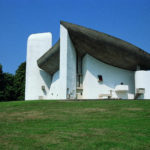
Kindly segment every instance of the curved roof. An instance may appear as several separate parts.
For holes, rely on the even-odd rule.
[[[120,39],[114,37],[107,34],[90,29],[77,25],[61,21],[61,23],[68,31],[75,48],[79,55],[83,56],[86,54],[88,54],[103,62],[113,66],[129,70],[131,70],[135,71],[138,65],[139,67],[140,65],[140,69],[146,70],[150,69],[150,54],[135,46],[131,44]],[[59,40],[53,47],[38,60],[38,66],[48,72],[53,73],[55,71],[59,69]],[[55,54],[55,58],[51,58],[54,56]]]
[[[60,41],[58,40],[56,44],[51,48],[42,56],[37,60],[37,63],[40,68],[51,74],[55,73],[59,68],[59,59],[60,45]]]

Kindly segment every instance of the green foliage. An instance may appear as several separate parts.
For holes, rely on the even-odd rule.
[[[4,73],[4,86],[5,84],[4,93],[4,99],[5,101],[9,101],[16,100],[16,95],[15,97],[16,93],[15,95],[14,84],[14,75],[8,73]]]
[[[0,66],[0,91],[3,90],[4,86],[3,81],[4,83],[4,77],[2,67],[1,63]]]
[[[25,62],[21,64],[18,68],[15,75],[14,80],[14,85],[16,96],[16,100],[24,100],[25,86],[25,74],[26,62]]]
[[[4,100],[4,73],[3,75],[2,65],[0,63],[0,101],[3,100]]]
[[[25,84],[25,70],[26,64],[24,61],[18,68],[15,75],[14,75],[7,73],[3,73],[2,66],[1,64],[0,66],[0,101],[5,101],[20,100],[24,100]]]

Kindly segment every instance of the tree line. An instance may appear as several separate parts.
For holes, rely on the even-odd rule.
[[[4,73],[2,67],[1,63],[0,65],[0,101],[9,101],[20,100],[24,100],[25,92],[25,74],[26,62],[25,62],[21,63],[21,64],[16,71],[15,75],[8,73]]]

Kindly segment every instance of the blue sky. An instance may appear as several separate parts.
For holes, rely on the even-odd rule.
[[[52,32],[53,38],[53,44],[58,40],[59,36],[59,32],[60,20],[62,20],[81,25],[109,34],[122,39],[136,45],[141,48],[150,53],[150,0],[0,0],[0,62],[3,66],[3,71],[5,72],[14,73],[18,67],[26,58],[26,45],[28,36],[33,33]]]

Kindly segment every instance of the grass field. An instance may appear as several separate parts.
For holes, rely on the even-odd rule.
[[[150,150],[150,101],[122,101],[117,100],[111,101],[108,100],[104,101],[46,101],[10,102],[0,103],[0,150],[45,150],[49,149],[56,150],[124,150]]]

